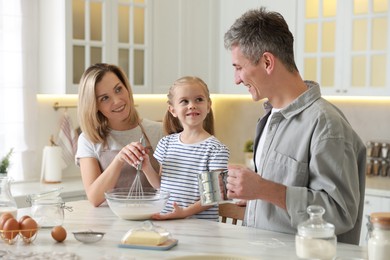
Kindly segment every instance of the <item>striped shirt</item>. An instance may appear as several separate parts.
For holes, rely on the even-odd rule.
[[[180,133],[168,135],[162,138],[158,144],[154,156],[162,166],[161,181],[161,190],[170,192],[170,196],[166,206],[161,213],[173,212],[173,202],[175,202],[181,207],[187,207],[200,200],[198,180],[198,174],[202,172],[223,169],[227,169],[229,157],[229,149],[216,138],[212,136],[198,143],[192,144],[185,144],[180,141]],[[218,222],[218,205],[216,205],[191,217],[195,218],[213,220]]]

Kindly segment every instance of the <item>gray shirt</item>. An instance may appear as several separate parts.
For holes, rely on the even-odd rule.
[[[305,81],[308,87],[307,91],[286,107],[273,114],[270,120],[260,160],[256,165],[256,171],[264,178],[287,186],[286,201],[287,211],[265,201],[259,200],[249,201],[246,214],[245,225],[253,227],[287,233],[296,233],[297,225],[308,218],[306,210],[309,205],[320,205],[325,208],[326,212],[323,217],[326,221],[335,224],[336,234],[343,234],[337,240],[356,244],[359,240],[365,185],[365,170],[366,150],[362,141],[354,131],[341,111],[333,105],[321,97],[319,85],[311,81]],[[257,145],[269,113],[264,116],[258,123],[255,141],[255,159]],[[266,110],[270,110],[270,104],[266,103]]]

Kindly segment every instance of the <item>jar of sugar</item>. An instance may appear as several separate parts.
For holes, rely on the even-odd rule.
[[[390,212],[378,212],[370,214],[370,221],[373,228],[368,241],[368,260],[382,260],[389,259],[390,251]]]
[[[295,238],[296,249],[296,253],[299,258],[310,259],[318,259],[327,260],[333,259],[336,255],[336,251],[337,239],[335,235],[335,229],[334,225],[323,220],[323,214],[325,213],[325,209],[323,207],[316,205],[311,205],[307,208],[307,212],[309,215],[309,219],[299,224],[297,228],[298,232]]]

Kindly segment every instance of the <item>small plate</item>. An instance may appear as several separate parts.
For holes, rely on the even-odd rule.
[[[94,243],[100,241],[103,237],[105,233],[101,232],[85,231],[81,231],[83,232],[73,232],[75,239],[81,242],[86,243]]]
[[[168,250],[177,245],[178,244],[178,240],[176,239],[168,239],[168,240],[163,243],[163,244],[155,246],[145,245],[130,244],[126,244],[120,243],[118,246],[122,248],[142,249],[153,250]]]

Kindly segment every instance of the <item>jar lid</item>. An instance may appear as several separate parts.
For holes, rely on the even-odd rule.
[[[334,225],[323,220],[322,216],[325,212],[325,209],[323,207],[316,205],[311,205],[307,208],[307,212],[311,218],[303,222],[298,225],[298,233],[300,236],[316,238],[325,238],[334,236],[335,227]]]
[[[59,205],[63,205],[64,203],[63,199],[60,197],[54,197],[52,198],[44,198],[32,201],[32,205],[54,205],[58,204]]]
[[[376,224],[378,224],[382,226],[390,227],[390,212],[375,212],[370,215],[370,219],[371,223]]]
[[[60,197],[61,191],[64,188],[60,187],[55,189],[54,189],[50,191],[43,192],[38,194],[32,194],[28,195],[26,200],[31,203],[34,201],[36,201],[44,199],[44,200],[49,199],[55,199],[58,197]]]

